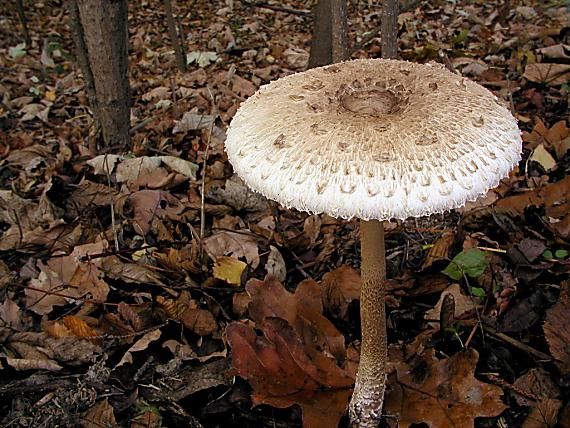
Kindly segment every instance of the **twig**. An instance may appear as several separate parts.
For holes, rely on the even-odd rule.
[[[504,333],[498,332],[492,327],[486,324],[482,324],[483,329],[488,333],[497,338],[504,341],[513,346],[535,357],[540,360],[548,361],[552,361],[552,357],[537,350],[517,340],[512,338]]]
[[[110,171],[108,163],[108,157],[105,153],[104,160],[105,170],[107,178],[108,189],[109,193],[109,200],[111,212],[112,231],[115,244],[115,249],[118,253],[120,250],[115,221],[114,207],[114,203],[111,188],[111,184]]]
[[[207,89],[212,101],[211,111],[210,114],[214,117],[214,110],[216,113],[216,115],[212,121],[209,128],[208,138],[203,160],[202,169],[201,196],[200,219],[200,233],[199,237],[200,251],[200,259],[202,262],[203,256],[203,240],[205,233],[205,192],[206,170],[207,163],[213,130],[214,123],[217,116],[218,110],[215,101],[214,97],[209,86],[207,86]]]
[[[279,12],[287,13],[299,16],[308,16],[312,13],[308,10],[299,10],[287,7],[277,6],[264,2],[260,1],[250,2],[244,1],[245,5],[252,7],[263,8],[273,10]]]

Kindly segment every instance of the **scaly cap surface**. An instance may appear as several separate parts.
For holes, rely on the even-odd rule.
[[[373,59],[349,61],[313,69],[282,78],[265,85],[241,105],[231,123],[225,145],[229,159],[236,173],[253,189],[289,208],[316,213],[323,212],[335,217],[385,220],[394,218],[401,219],[440,212],[464,205],[466,201],[475,199],[497,185],[519,161],[522,143],[516,120],[491,92],[470,80],[454,74],[437,64],[415,64],[404,61]]]

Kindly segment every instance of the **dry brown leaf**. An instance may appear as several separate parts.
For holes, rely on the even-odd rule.
[[[462,294],[460,284],[452,284],[442,293],[438,302],[434,308],[426,312],[423,319],[431,320],[430,325],[437,327],[440,323],[433,320],[439,321],[441,317],[441,310],[446,297],[449,294],[453,296],[455,309],[454,318],[459,319],[463,315],[475,309],[475,304],[478,304],[479,299]]]
[[[286,320],[296,330],[303,343],[311,344],[319,350],[323,350],[334,356],[339,361],[344,361],[346,354],[344,342],[344,337],[329,320],[322,315],[323,308],[320,288],[314,280],[306,280],[301,282],[293,294],[284,289],[282,285],[274,278],[269,278],[263,282],[252,278],[246,285],[246,290],[252,298],[252,302],[249,306],[249,312],[253,320],[257,323],[261,323],[265,318],[276,317]]]
[[[115,367],[115,369],[125,364],[133,362],[133,358],[132,353],[146,350],[151,343],[157,340],[161,337],[161,333],[160,329],[156,329],[147,333],[131,346],[125,353],[118,364]]]
[[[74,336],[79,337],[86,338],[96,336],[99,334],[91,328],[84,320],[76,316],[66,316],[63,321],[65,326]]]
[[[442,260],[449,260],[449,253],[450,249],[453,244],[455,237],[454,233],[450,232],[444,232],[439,239],[435,241],[432,247],[430,248],[423,265],[422,266],[422,270],[423,270],[429,267],[435,262]]]
[[[190,306],[180,315],[180,320],[184,326],[200,336],[206,336],[211,334],[217,330],[217,324],[215,319],[211,312],[197,307],[197,302],[192,300]]]
[[[264,403],[279,407],[287,407],[296,403],[302,408],[305,427],[336,426],[345,412],[354,380],[356,367],[348,361],[343,336],[322,314],[321,291],[317,283],[309,279],[299,284],[294,294],[289,293],[274,277],[263,281],[251,279],[245,287],[252,299],[248,310],[258,329],[262,330],[263,337],[257,335],[252,328],[240,323],[232,323],[226,331],[232,350],[234,368],[239,375],[247,379],[254,388],[253,400],[255,404]]]
[[[130,420],[130,428],[159,428],[163,427],[162,418],[160,414],[156,410],[152,410],[146,411]]]
[[[321,227],[322,221],[319,215],[314,214],[306,218],[303,225],[303,232],[292,238],[287,243],[290,248],[305,252],[309,250],[314,247],[316,243],[319,236]]]
[[[102,253],[107,247],[106,241],[99,241],[94,243],[76,246],[69,256],[51,258],[45,265],[39,261],[38,265],[41,271],[38,278],[31,279],[30,284],[33,288],[25,288],[26,304],[29,309],[38,314],[43,315],[51,312],[54,306],[65,305],[70,300],[83,298],[88,295],[95,300],[103,302],[106,298],[110,288],[102,278],[103,274],[100,268],[103,262],[101,258],[90,260],[87,255]]]
[[[95,404],[80,417],[79,423],[82,428],[99,428],[104,427],[106,428],[119,427],[115,419],[113,407],[108,403],[107,399],[103,399]]]
[[[134,225],[136,232],[144,236],[154,227],[156,227],[156,220],[163,219],[174,216],[182,209],[179,200],[167,192],[159,190],[142,190],[132,194],[127,198],[133,207],[134,213]]]
[[[30,326],[32,322],[31,318],[22,311],[14,301],[10,299],[9,295],[5,295],[4,300],[0,305],[0,318],[3,326],[7,326],[16,331],[25,331],[29,325]]]
[[[232,307],[234,314],[236,314],[238,318],[244,317],[248,309],[248,305],[251,303],[251,298],[247,292],[243,292],[241,293],[234,293],[232,299]]]
[[[507,408],[500,400],[502,391],[499,387],[478,381],[474,376],[475,367],[479,357],[474,349],[465,349],[447,359],[437,359],[433,349],[429,348],[422,353],[406,359],[401,355],[391,355],[398,379],[386,397],[385,410],[387,414],[398,415],[399,428],[407,428],[413,424],[425,423],[433,428],[460,427],[465,428],[474,426],[474,418],[479,417],[495,417]]]
[[[265,267],[268,276],[272,276],[276,278],[281,282],[284,282],[286,278],[287,270],[285,262],[282,255],[276,247],[270,244],[270,251]]]
[[[215,188],[210,192],[209,197],[217,203],[221,203],[230,206],[238,211],[259,212],[267,210],[269,206],[266,198],[254,191],[242,181],[236,173],[231,178],[226,181],[223,189]]]
[[[133,307],[121,301],[118,306],[118,312],[123,319],[127,321],[135,332],[139,331],[143,329],[143,322],[138,314]]]
[[[562,402],[559,400],[550,398],[546,398],[540,400],[532,406],[530,414],[529,414],[521,425],[521,428],[551,428],[557,425],[559,412],[562,406]]]
[[[224,231],[218,232],[203,240],[205,250],[214,261],[221,256],[231,256],[237,258],[244,257],[248,264],[254,269],[259,265],[259,258],[257,241],[253,235],[248,231],[242,230],[238,232]]]
[[[561,372],[564,374],[570,373],[570,348],[568,345],[570,341],[570,281],[565,281],[561,287],[561,293],[556,304],[547,310],[546,319],[543,327],[546,339],[548,343],[552,356],[556,359],[555,362]]]
[[[543,83],[552,86],[561,85],[569,82],[570,76],[570,65],[566,64],[546,63],[533,63],[526,66],[523,77],[532,82],[539,83]]]
[[[337,317],[342,319],[346,318],[349,303],[360,298],[361,282],[361,277],[355,269],[347,265],[342,266],[325,274],[320,284],[322,293],[322,299],[325,309]]]
[[[104,257],[100,268],[110,277],[123,280],[128,283],[132,283],[155,284],[161,286],[165,286],[157,272],[144,265],[136,263],[125,263],[115,256]]]
[[[540,206],[544,205],[548,216],[555,218],[559,218],[570,212],[570,175],[557,182],[549,184],[541,188],[531,190],[521,194],[508,197],[499,200],[495,205],[497,207],[512,209],[521,214],[524,213],[525,208],[532,205],[536,206]]]
[[[326,427],[336,427],[340,419],[345,413],[354,379],[351,374],[336,366],[335,372],[325,372],[305,353],[305,347],[294,330],[285,320],[278,318],[267,318],[258,326],[263,330],[264,336],[259,338],[249,326],[238,323],[231,324],[227,329],[228,340],[232,348],[233,366],[238,375],[248,380],[254,389],[252,397],[254,404],[269,404],[282,408],[297,404],[302,408],[303,413],[304,427],[311,428]]]
[[[232,78],[232,90],[242,97],[248,97],[252,95],[257,89],[255,85],[251,82],[247,80],[236,74]]]
[[[65,326],[63,322],[59,321],[42,320],[41,326],[43,331],[49,335],[49,336],[58,338],[65,337],[70,337],[74,334]]]
[[[514,387],[512,393],[518,404],[522,406],[534,406],[537,402],[527,396],[533,396],[539,399],[550,398],[555,398],[559,396],[560,392],[559,388],[549,375],[547,371],[541,368],[532,368],[525,374],[517,379],[513,385]],[[526,393],[526,395],[522,395],[516,392],[519,391]]]
[[[164,253],[162,252],[153,252],[153,256],[159,260],[164,267],[177,271],[181,270],[196,273],[201,272],[201,267],[198,259],[199,257],[199,247],[197,241],[194,240],[189,244],[180,249],[170,248]]]
[[[36,370],[58,371],[63,368],[55,361],[48,359],[26,359],[14,358],[6,357],[6,363],[17,371]]]

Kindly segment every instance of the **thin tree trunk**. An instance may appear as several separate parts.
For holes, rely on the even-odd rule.
[[[347,15],[346,0],[319,0],[313,9],[314,25],[313,36],[311,46],[311,50],[308,67],[311,68],[345,60],[348,58],[347,32]]]
[[[185,57],[182,45],[181,44],[182,35],[177,32],[175,20],[173,15],[171,1],[169,0],[164,0],[164,5],[166,14],[167,22],[169,33],[173,46],[175,53],[177,65],[180,71],[184,72],[187,70]]]
[[[92,79],[92,86],[95,94],[89,97],[96,117],[100,123],[104,142],[107,147],[125,147],[129,145],[130,109],[128,71],[127,0],[76,0],[69,3],[75,3],[80,22],[72,23],[72,26],[79,25],[79,30],[75,38],[78,45],[78,50],[86,52],[85,58],[78,57],[86,79],[88,95],[90,90],[89,79]],[[69,8],[73,11],[73,5]]]
[[[397,57],[397,31],[398,9],[398,0],[383,0],[381,29],[382,35],[382,45],[381,50],[382,58],[393,59]]]
[[[25,14],[24,3],[23,5],[23,0],[17,0],[17,6],[19,18],[23,28],[23,33],[25,42],[28,49],[31,47],[31,39],[28,28],[27,22],[27,18]]]

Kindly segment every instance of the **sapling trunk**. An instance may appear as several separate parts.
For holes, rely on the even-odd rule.
[[[384,225],[382,221],[374,220],[362,221],[360,225],[361,253],[361,270],[362,284],[360,302],[361,325],[362,337],[360,359],[354,393],[350,405],[350,413],[352,424],[358,427],[377,427],[381,418],[386,379],[387,343],[386,335],[385,294],[386,275],[384,233]]]

